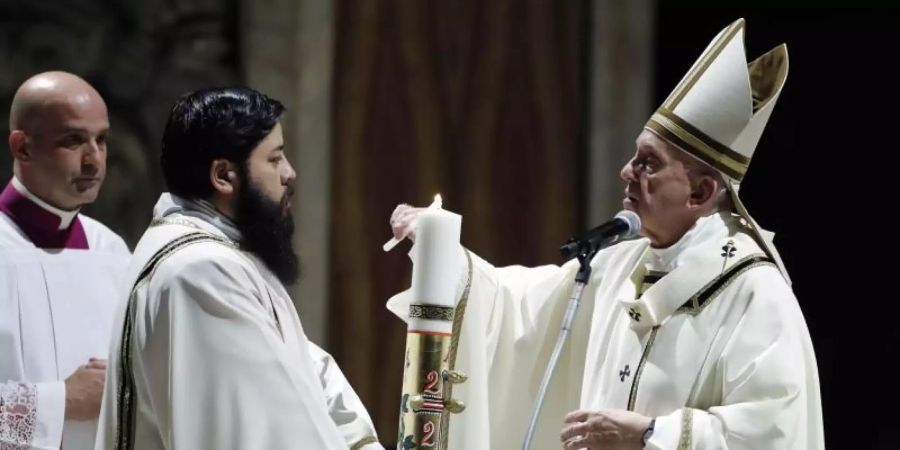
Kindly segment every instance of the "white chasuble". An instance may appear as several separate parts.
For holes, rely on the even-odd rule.
[[[340,449],[380,449],[368,414],[330,355],[308,341],[289,296],[277,278],[254,255],[240,250],[229,236],[213,225],[219,218],[190,215],[176,208],[163,215],[160,205],[170,201],[164,193],[156,211],[165,217],[150,226],[135,250],[128,277],[134,287],[128,305],[117,318],[96,449],[287,449],[291,448]],[[192,205],[173,196],[178,204]]]

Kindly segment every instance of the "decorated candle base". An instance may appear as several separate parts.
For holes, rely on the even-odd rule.
[[[451,339],[451,335],[426,332],[410,331],[407,336],[407,340],[398,441],[398,450],[425,448],[443,450],[447,448],[447,430],[444,425],[448,411],[447,381],[445,377],[447,370],[447,357],[449,352]]]

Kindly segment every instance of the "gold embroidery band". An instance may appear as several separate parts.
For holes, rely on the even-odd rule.
[[[627,411],[634,411],[635,404],[641,375],[645,364],[655,340],[659,327],[658,325],[652,328],[646,347],[645,347],[635,375],[629,396]]]
[[[409,310],[409,317],[414,318],[430,320],[446,321],[448,322],[453,321],[454,313],[454,308],[444,306],[423,304],[425,305],[410,305]]]
[[[739,182],[747,172],[750,160],[716,141],[668,111],[661,108],[651,117],[646,126],[665,139]]]
[[[693,409],[689,408],[684,408],[682,412],[682,431],[678,446],[678,450],[690,450],[692,447],[692,430],[693,422],[692,417],[693,413]]]
[[[473,264],[471,254],[466,248],[465,253],[467,260],[467,281],[459,301],[456,306],[454,320],[452,330],[451,348],[450,349],[448,365],[450,370],[455,370],[455,365],[459,339],[461,335],[461,329],[464,319],[467,306],[467,302],[471,291],[473,270]]]
[[[716,152],[733,161],[739,166],[750,166],[751,158],[743,155],[720,143],[713,138],[684,120],[672,111],[666,108],[659,108],[656,112],[672,122],[681,129],[686,130],[690,135],[699,139],[705,144]]]
[[[704,54],[689,73],[664,102],[663,106],[670,109],[674,109],[691,89],[708,68],[718,57],[737,32],[744,27],[744,20],[738,20],[729,26],[717,41],[712,44],[709,51]]]
[[[465,253],[467,260],[467,281],[460,299],[456,306],[452,329],[452,334],[450,348],[448,356],[448,368],[451,372],[456,370],[456,361],[460,336],[469,297],[471,291],[473,271],[473,264],[471,254],[466,248]],[[444,449],[449,449],[449,414],[443,414],[441,421],[441,428],[446,431],[447,437],[444,442]],[[447,397],[452,399],[453,383],[448,383],[447,390]]]
[[[117,387],[117,403],[118,407],[115,450],[127,450],[133,448],[134,443],[133,439],[136,409],[134,405],[136,395],[134,385],[134,379],[131,368],[132,364],[130,348],[132,331],[133,315],[134,291],[129,298],[121,339],[118,365],[119,373],[119,381]]]
[[[734,264],[720,275],[709,282],[679,308],[678,312],[686,312],[695,315],[702,311],[709,303],[713,299],[717,297],[726,288],[743,273],[749,270],[762,265],[774,266],[775,264],[766,256],[757,254],[753,254],[743,258]]]
[[[364,446],[378,442],[377,438],[373,436],[368,436],[353,444],[350,448],[350,450],[361,450]]]

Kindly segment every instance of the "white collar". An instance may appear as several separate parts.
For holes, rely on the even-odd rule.
[[[691,228],[675,243],[665,248],[657,248],[649,247],[647,258],[647,266],[650,270],[662,272],[670,272],[682,264],[685,251],[697,244],[713,237],[717,235],[723,223],[727,223],[727,219],[720,213],[715,213],[699,218]]]
[[[154,219],[162,218],[174,214],[179,214],[190,217],[196,218],[208,223],[217,229],[230,239],[236,242],[240,242],[242,237],[241,233],[234,222],[216,209],[214,205],[205,200],[198,200],[186,199],[170,193],[164,192],[158,200],[153,210],[153,215]]]
[[[700,304],[697,296],[716,279],[724,275],[738,263],[743,264],[765,254],[753,238],[739,216],[724,212],[700,218],[693,229],[677,243],[665,249],[656,249],[660,256],[645,257],[644,262],[647,270],[660,270],[651,265],[657,263],[667,263],[671,270],[650,286],[637,300],[635,295],[640,283],[634,276],[644,269],[638,266],[632,276],[633,283],[624,283],[618,294],[619,301],[631,319],[632,329],[644,329],[661,324],[682,307],[693,313],[699,312],[704,305]],[[656,262],[657,257],[667,259]]]
[[[60,218],[59,230],[64,230],[68,228],[79,212],[79,208],[72,211],[66,211],[55,207],[42,200],[28,190],[15,175],[13,176],[12,181],[13,186],[18,192],[45,210]]]

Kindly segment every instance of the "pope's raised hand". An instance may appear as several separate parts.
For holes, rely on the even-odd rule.
[[[418,216],[425,208],[412,206],[407,204],[399,204],[395,209],[391,216],[390,221],[391,230],[395,239],[400,240],[407,238],[414,242],[415,240],[415,221]]]

